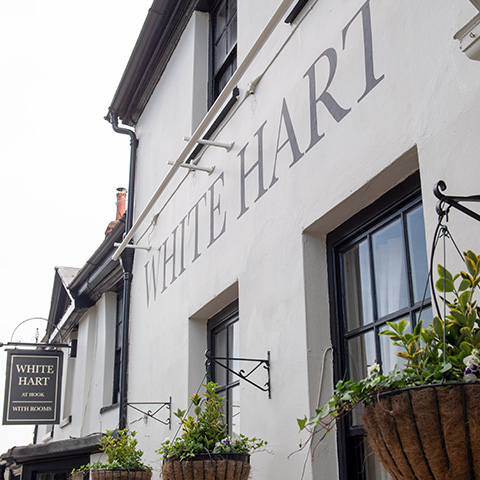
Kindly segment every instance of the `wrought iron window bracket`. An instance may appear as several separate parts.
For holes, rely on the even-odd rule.
[[[169,429],[171,430],[172,421],[171,416],[171,401],[172,403],[171,396],[169,402],[135,402],[127,403],[128,406],[141,413],[165,425],[168,425]],[[167,420],[162,420],[156,416],[163,408],[167,408],[169,414]],[[152,411],[151,409],[143,410],[144,407],[139,408],[138,406],[142,406],[144,405],[151,406],[155,406],[156,410]]]
[[[464,196],[447,196],[442,193],[447,187],[444,181],[440,180],[434,187],[433,192],[435,196],[439,199],[436,208],[437,213],[440,217],[447,216],[451,207],[453,207],[465,214],[478,221],[480,221],[480,215],[477,213],[464,206],[461,202],[480,202],[480,195]],[[445,206],[446,203],[448,207]]]
[[[268,392],[269,399],[271,398],[270,363],[270,351],[267,351],[267,359],[236,358],[232,357],[221,357],[211,356],[209,349],[205,353],[206,359],[205,363],[208,371],[211,364],[214,363],[216,364],[237,376],[241,379],[246,381],[252,385],[265,392]],[[252,362],[257,364],[247,373],[242,369],[237,372],[221,361],[229,361]],[[267,371],[267,381],[263,386],[259,385],[248,378],[261,366]]]

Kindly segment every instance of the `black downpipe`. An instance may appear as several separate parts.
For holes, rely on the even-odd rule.
[[[127,425],[127,409],[128,405],[127,392],[128,349],[129,343],[128,335],[129,333],[131,284],[133,276],[133,259],[134,253],[133,249],[125,248],[120,257],[120,262],[122,266],[124,274],[123,302],[122,313],[122,348],[119,405],[119,430],[125,429]],[[118,116],[110,110],[108,119],[116,133],[129,135],[130,139],[130,165],[128,195],[126,217],[125,236],[130,230],[133,223],[133,212],[134,196],[136,161],[136,155],[138,144],[138,140],[133,130],[118,127]]]

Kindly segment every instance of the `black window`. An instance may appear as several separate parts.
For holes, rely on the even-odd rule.
[[[237,67],[237,0],[221,0],[215,3],[211,11],[211,93],[210,104],[212,104],[218,96],[234,73]]]
[[[114,368],[113,379],[112,404],[118,403],[119,399],[120,383],[121,365],[122,353],[123,331],[123,291],[119,290],[117,294],[116,303],[116,311],[115,334]]]
[[[21,474],[17,476],[12,473],[11,479],[16,478],[26,480],[67,480],[72,478],[72,470],[77,469],[86,464],[90,461],[90,457],[88,453],[85,453],[73,456],[66,456],[65,452],[59,451],[56,455],[46,459],[42,459],[22,464],[21,469]]]
[[[35,480],[67,480],[72,472],[48,472],[46,473],[36,473],[35,478]]]
[[[379,332],[388,327],[385,322],[407,318],[412,328],[421,317],[426,325],[431,322],[432,316],[428,283],[428,265],[426,251],[424,222],[418,175],[414,175],[328,236],[329,269],[332,301],[332,329],[336,355],[336,380],[353,377],[356,381],[367,376],[367,366],[379,363],[383,372],[390,372],[396,363],[402,365],[387,336],[379,336]],[[355,410],[339,427],[339,451],[341,479],[383,480],[389,478],[368,448],[361,422],[361,411]]]
[[[225,399],[224,404],[224,408],[225,420],[228,425],[229,433],[240,433],[240,395],[239,377],[219,364],[222,364],[234,371],[239,372],[239,367],[238,362],[239,354],[238,347],[239,337],[238,333],[239,319],[238,301],[235,301],[208,321],[208,347],[212,356],[218,359],[218,363],[212,362],[210,366],[210,376],[212,380],[219,385],[217,393]]]

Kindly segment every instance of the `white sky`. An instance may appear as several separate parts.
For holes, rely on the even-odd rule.
[[[84,0],[80,2],[69,0],[0,0],[0,201],[2,206],[0,246],[1,258],[0,303],[2,307],[0,319],[0,342],[8,342],[16,326],[27,318],[48,316],[55,266],[82,267],[103,240],[106,227],[115,217],[115,196],[117,187],[128,187],[129,136],[116,134],[104,119],[152,0]],[[14,445],[28,445],[33,439],[33,426],[0,426],[0,455]],[[31,341],[37,325],[44,329],[45,322],[28,322],[17,332],[24,341]],[[4,347],[0,352],[0,397],[2,418],[6,354]]]

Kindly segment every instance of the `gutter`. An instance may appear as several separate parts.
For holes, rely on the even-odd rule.
[[[123,125],[134,126],[137,122],[178,43],[185,28],[198,3],[198,0],[154,0],[149,10],[143,26],[110,106],[109,110],[117,113]]]
[[[115,226],[95,252],[90,257],[82,268],[78,270],[73,279],[67,283],[63,283],[63,288],[70,297],[72,302],[65,312],[57,319],[61,276],[57,266],[55,277],[49,315],[48,319],[50,323],[48,327],[47,338],[51,336],[50,342],[58,340],[59,331],[67,334],[75,328],[85,312],[96,303],[103,293],[109,290],[122,279],[122,270],[117,262],[112,261],[111,256],[115,250],[114,243],[121,240],[124,234],[125,218],[121,217]],[[51,329],[54,324],[56,329]]]
[[[90,306],[96,303],[96,302],[104,292],[102,285],[109,276],[118,268],[118,264],[111,261],[111,252],[115,250],[114,243],[122,240],[125,229],[125,215],[119,219],[111,232],[107,235],[102,243],[75,276],[68,286],[70,292],[78,304]],[[111,280],[114,284],[120,279],[115,272],[115,278]]]

